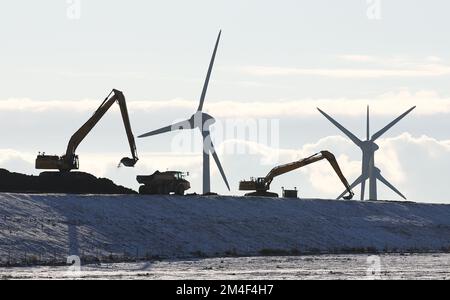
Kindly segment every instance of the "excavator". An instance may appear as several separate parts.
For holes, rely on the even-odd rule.
[[[111,108],[116,101],[120,107],[122,117],[127,135],[130,148],[132,154],[132,158],[125,157],[120,161],[119,166],[123,165],[127,167],[134,167],[138,160],[137,150],[134,137],[132,131],[125,98],[121,91],[113,89],[93,115],[71,138],[67,147],[66,153],[62,156],[39,154],[36,160],[36,169],[54,170],[58,170],[62,172],[68,172],[79,169],[79,159],[75,152],[79,145],[91,131],[110,108]]]
[[[354,194],[347,180],[343,174],[335,157],[330,151],[322,151],[307,158],[291,163],[275,167],[268,173],[266,177],[256,178],[252,178],[248,181],[240,181],[239,190],[244,191],[256,191],[245,195],[246,196],[278,197],[278,194],[269,192],[271,184],[275,177],[279,176],[303,167],[322,160],[325,159],[330,163],[349,193],[344,199],[349,200],[353,199]]]

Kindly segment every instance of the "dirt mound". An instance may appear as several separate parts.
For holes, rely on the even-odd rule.
[[[17,173],[12,173],[4,169],[0,169],[0,192],[17,193],[35,193],[39,194],[46,193],[84,194],[137,194],[132,190],[115,184],[111,180],[104,178],[98,178],[90,174],[81,172],[69,172],[65,173],[57,172],[44,172],[37,176],[33,176]]]

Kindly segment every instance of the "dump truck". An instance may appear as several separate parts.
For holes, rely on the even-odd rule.
[[[246,196],[278,197],[279,195],[273,192],[269,192],[271,184],[275,177],[279,176],[303,167],[322,160],[325,159],[329,162],[347,190],[348,194],[344,199],[349,200],[353,198],[354,194],[347,180],[343,174],[335,157],[330,151],[322,151],[307,158],[299,160],[295,162],[282,165],[273,168],[266,176],[267,177],[252,178],[248,180],[241,181],[239,185],[239,190],[244,191],[254,191],[245,195]],[[293,198],[297,196],[297,190],[283,190],[283,197]]]
[[[162,172],[156,171],[154,174],[145,176],[143,175],[137,176],[137,180],[141,185],[139,189],[139,194],[150,195],[168,195],[172,193],[180,196],[184,195],[186,191],[190,189],[190,182],[185,179],[190,174],[177,171],[168,171]]]

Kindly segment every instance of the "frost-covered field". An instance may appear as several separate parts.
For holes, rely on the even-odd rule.
[[[110,257],[123,262],[125,258],[153,259],[157,258],[172,259],[178,258],[244,256],[332,253],[399,252],[450,252],[450,205],[440,205],[399,202],[372,202],[266,198],[222,197],[129,196],[69,195],[38,195],[0,194],[0,265],[65,262],[69,255],[78,255],[84,262],[88,258],[97,258],[104,261]]]
[[[294,279],[429,279],[450,280],[450,254],[436,254],[434,255],[384,255],[377,257],[362,255],[356,255],[288,257],[223,258],[181,261],[170,261],[139,263],[126,263],[91,265],[85,266],[80,269],[64,267],[0,268],[0,278],[7,279],[151,279],[173,279],[190,280],[216,279],[221,280]],[[366,277],[369,272],[370,277]]]

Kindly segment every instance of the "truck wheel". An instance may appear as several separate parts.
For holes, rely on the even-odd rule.
[[[176,190],[176,194],[180,196],[183,196],[185,193],[184,187],[181,185],[179,185]]]
[[[168,186],[161,186],[158,190],[158,194],[163,195],[168,195],[169,193],[169,191]]]
[[[147,186],[143,185],[145,186],[141,186],[139,189],[139,193],[144,195],[148,195],[152,194],[152,193],[151,189]]]
[[[139,194],[143,194],[141,195],[146,194],[145,191],[146,193],[144,186],[141,186],[139,189]]]
[[[159,186],[157,190],[157,194],[162,195],[164,194],[164,190],[165,190],[164,186]]]

